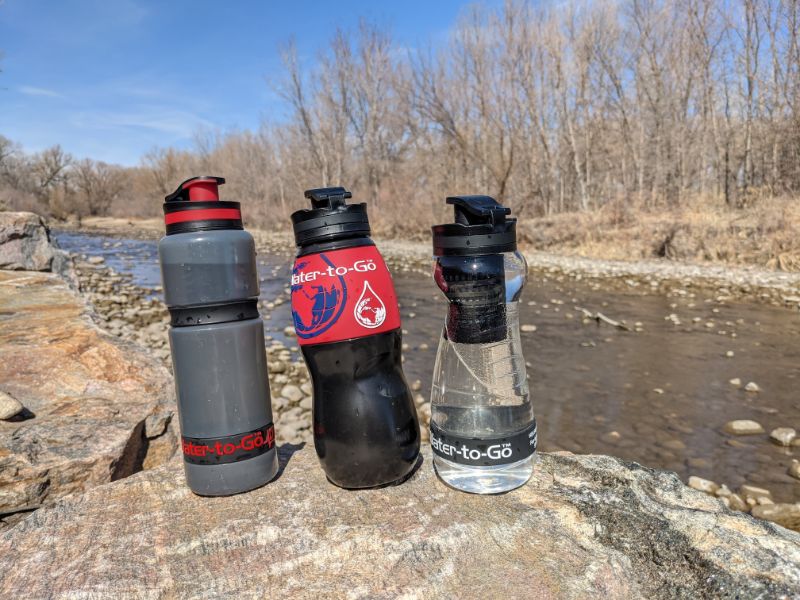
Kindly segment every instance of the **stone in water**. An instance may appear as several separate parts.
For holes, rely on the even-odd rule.
[[[770,436],[771,441],[782,446],[790,446],[793,440],[797,437],[797,433],[795,429],[787,427],[780,427],[771,431]]]
[[[725,424],[724,429],[726,432],[734,435],[752,435],[764,433],[764,428],[757,422],[750,420],[734,420]]]

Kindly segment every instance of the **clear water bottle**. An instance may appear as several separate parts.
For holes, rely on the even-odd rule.
[[[435,363],[431,399],[432,416],[430,436],[436,473],[448,485],[467,492],[485,494],[505,492],[523,485],[532,475],[537,437],[536,423],[529,394],[519,331],[519,300],[526,278],[527,265],[516,245],[516,219],[507,218],[511,211],[488,196],[447,197],[447,203],[454,205],[455,222],[433,226],[434,279],[449,301],[448,312]]]

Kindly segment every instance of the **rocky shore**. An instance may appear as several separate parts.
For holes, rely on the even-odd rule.
[[[428,448],[415,475],[401,485],[375,490],[345,491],[328,483],[311,448],[285,445],[280,448],[281,474],[272,483],[252,492],[226,498],[199,498],[185,488],[180,461],[71,497],[43,509],[0,536],[0,597],[107,598],[271,597],[282,598],[582,598],[791,598],[800,590],[800,534],[725,508],[717,501],[684,486],[673,473],[655,471],[609,457],[542,453],[530,483],[510,493],[496,496],[470,496],[447,487],[435,477]]]

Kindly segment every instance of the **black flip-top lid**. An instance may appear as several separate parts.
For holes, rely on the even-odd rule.
[[[330,241],[342,238],[370,235],[370,230],[366,207],[366,203],[348,204],[344,201],[353,195],[343,187],[331,187],[306,190],[303,195],[311,200],[312,208],[299,210],[291,215],[296,242],[297,246],[302,246],[323,241]]]
[[[516,218],[507,218],[512,209],[503,206],[489,196],[475,195],[450,196],[445,201],[454,206],[454,222],[432,226],[433,240],[433,251],[435,256],[452,255],[479,255],[494,254],[515,251],[517,247],[516,238]]]

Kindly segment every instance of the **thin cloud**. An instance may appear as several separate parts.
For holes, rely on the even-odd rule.
[[[200,128],[214,126],[211,122],[193,113],[159,107],[148,107],[124,111],[96,111],[90,114],[82,113],[73,116],[72,122],[79,127],[86,127],[98,129],[143,129],[173,137],[184,138],[189,138]]]
[[[64,98],[63,95],[53,90],[32,86],[23,85],[18,88],[18,91],[23,94],[31,96],[40,96],[58,98]]]

